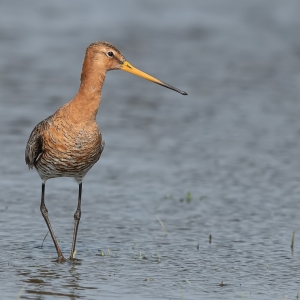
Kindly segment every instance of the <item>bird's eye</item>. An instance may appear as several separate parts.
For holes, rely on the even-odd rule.
[[[110,57],[113,57],[114,55],[115,54],[111,51],[106,54]]]

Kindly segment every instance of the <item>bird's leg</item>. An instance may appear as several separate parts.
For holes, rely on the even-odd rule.
[[[80,182],[79,185],[78,202],[77,210],[76,211],[74,215],[74,222],[75,220],[74,226],[74,230],[72,246],[71,250],[70,259],[74,258],[74,254],[76,242],[77,234],[79,223],[81,216],[81,202],[82,186],[82,182]]]
[[[48,211],[45,205],[44,199],[45,191],[45,184],[43,181],[42,186],[42,192],[40,209],[46,223],[52,237],[58,256],[57,262],[62,262],[66,261],[66,260],[63,255],[61,250],[56,239],[52,228],[48,217]]]

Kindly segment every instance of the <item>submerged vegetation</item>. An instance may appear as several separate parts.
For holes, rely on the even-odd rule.
[[[192,196],[192,193],[189,191],[187,191],[185,195],[186,196],[183,196],[179,197],[179,199],[175,197],[173,196],[175,195],[171,194],[164,196],[164,199],[176,200],[178,199],[179,203],[180,202],[192,203],[190,202],[194,199],[201,201],[206,199],[208,197],[204,196],[205,195],[194,197],[196,196]]]
[[[292,253],[294,250],[294,243],[295,235],[295,231],[293,231],[292,235],[291,248]]]

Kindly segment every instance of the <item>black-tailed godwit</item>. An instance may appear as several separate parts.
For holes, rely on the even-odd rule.
[[[72,100],[61,107],[52,115],[47,118],[36,125],[31,134],[28,141],[25,152],[25,159],[26,163],[31,170],[34,166],[42,180],[42,192],[40,209],[52,237],[58,256],[57,262],[62,262],[66,261],[56,239],[48,217],[48,211],[45,204],[45,184],[48,179],[59,177],[73,177],[79,185],[78,204],[74,217],[75,221],[73,239],[70,257],[72,260],[74,254],[76,242],[78,227],[81,216],[81,204],[82,182],[85,175],[99,159],[104,148],[104,143],[96,121],[96,115],[100,104],[102,88],[107,71],[112,70],[122,70],[131,73],[175,91],[183,95],[187,95],[187,93],[176,88],[149,75],[139,70],[130,64],[116,47],[106,42],[94,42],[87,48],[83,64],[81,76],[81,83],[77,94]]]

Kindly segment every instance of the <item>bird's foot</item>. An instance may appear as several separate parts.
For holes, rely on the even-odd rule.
[[[63,263],[67,261],[63,255],[60,256],[59,255],[56,261],[58,263]]]

